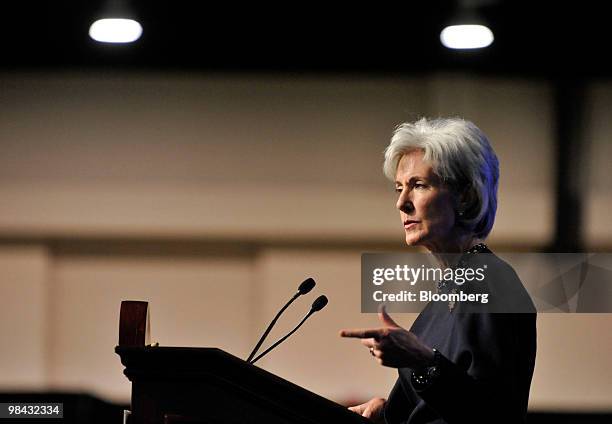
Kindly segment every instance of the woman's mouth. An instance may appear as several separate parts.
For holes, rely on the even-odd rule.
[[[404,227],[405,229],[409,229],[417,225],[420,221],[411,220],[408,220],[404,221]]]

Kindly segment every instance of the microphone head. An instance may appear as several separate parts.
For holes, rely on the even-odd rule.
[[[302,295],[306,294],[312,290],[316,284],[313,278],[308,278],[301,283],[298,289],[298,290],[301,296]]]
[[[327,305],[328,301],[327,297],[324,295],[320,295],[313,303],[311,309],[313,312],[319,311],[325,307]]]

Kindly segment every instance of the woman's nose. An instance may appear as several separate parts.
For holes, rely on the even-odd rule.
[[[406,192],[402,192],[399,197],[396,204],[397,209],[405,213],[409,213],[413,211],[414,210],[414,206],[412,202],[407,194],[403,194]]]

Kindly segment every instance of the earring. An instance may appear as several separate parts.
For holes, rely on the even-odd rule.
[[[464,214],[464,212],[462,211],[458,211],[458,216],[462,217]]]

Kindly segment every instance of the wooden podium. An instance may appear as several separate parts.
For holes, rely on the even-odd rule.
[[[119,346],[115,350],[125,368],[124,373],[132,383],[130,424],[161,424],[200,423],[204,424],[239,423],[335,423],[372,423],[366,419],[340,405],[302,388],[217,348],[166,347],[137,345]],[[120,319],[120,340],[126,341],[130,326],[128,319]],[[130,307],[122,303],[122,317],[130,315],[127,311]],[[138,323],[132,328],[142,328],[143,323]]]

